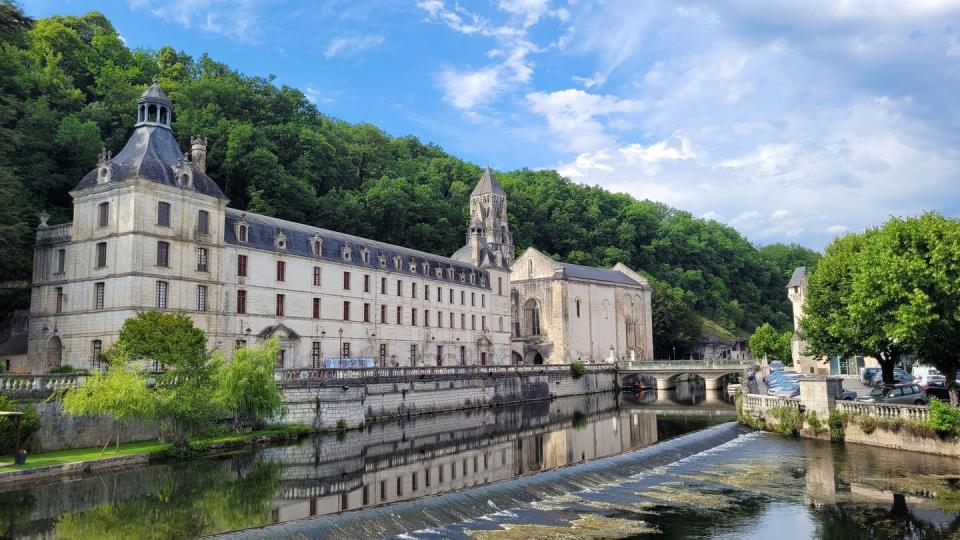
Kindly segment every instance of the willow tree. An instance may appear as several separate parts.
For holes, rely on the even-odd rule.
[[[835,239],[826,249],[816,268],[809,278],[801,323],[800,334],[807,344],[806,355],[823,358],[838,356],[845,358],[856,356],[874,357],[880,365],[884,383],[893,384],[893,368],[901,359],[905,351],[904,346],[888,332],[886,323],[890,316],[891,306],[876,300],[857,277],[864,267],[865,251],[880,234],[878,230],[869,230],[861,234],[849,234]]]
[[[956,378],[960,360],[960,221],[931,212],[915,218],[888,220],[862,252],[861,263],[854,277],[851,311],[856,319],[877,319],[885,334],[923,362],[935,366],[946,375],[952,404],[957,404]]]

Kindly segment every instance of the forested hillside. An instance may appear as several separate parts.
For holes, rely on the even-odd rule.
[[[128,49],[110,23],[101,13],[29,21],[7,0],[0,0],[0,251],[0,275],[4,281],[29,279],[36,217],[41,208],[52,214],[51,224],[71,220],[69,190],[95,165],[100,147],[119,152],[134,123],[134,99],[155,79],[175,104],[174,131],[184,149],[192,135],[208,138],[208,174],[221,185],[232,206],[448,255],[463,244],[470,191],[480,175],[480,169],[412,136],[391,137],[371,124],[351,124],[324,115],[296,89],[275,85],[270,78],[246,76],[206,56],[195,59],[168,46],[156,51]],[[655,347],[662,357],[672,346],[682,356],[699,333],[699,313],[730,329],[752,329],[766,320],[782,330],[791,324],[784,286],[794,265],[814,264],[818,254],[797,245],[756,248],[732,228],[656,203],[573,183],[552,171],[523,170],[497,173],[509,197],[510,219],[519,251],[531,244],[564,261],[605,266],[621,261],[655,278]],[[28,295],[6,289],[0,301],[6,308],[27,303]]]

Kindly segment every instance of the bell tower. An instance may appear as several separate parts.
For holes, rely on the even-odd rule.
[[[514,256],[514,248],[511,234],[508,226],[506,193],[497,181],[491,170],[487,167],[471,195],[470,200],[471,223],[477,223],[482,224],[481,234],[484,238],[489,249],[500,253],[506,265],[512,264]]]

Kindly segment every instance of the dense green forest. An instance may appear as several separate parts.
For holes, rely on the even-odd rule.
[[[480,169],[412,136],[392,137],[370,123],[352,124],[322,114],[299,90],[275,84],[271,78],[246,76],[204,55],[196,59],[167,46],[157,51],[126,48],[109,21],[100,13],[29,20],[11,0],[0,0],[0,250],[0,280],[29,280],[33,238],[39,210],[47,210],[53,224],[72,220],[69,190],[95,165],[101,146],[117,153],[129,136],[135,120],[135,99],[151,81],[158,81],[175,104],[174,131],[184,149],[192,135],[208,138],[208,174],[221,185],[234,207],[321,226],[441,254],[450,254],[463,244],[468,212],[468,195],[480,175]],[[655,347],[662,358],[673,346],[682,357],[700,334],[702,316],[727,329],[751,331],[765,321],[782,330],[791,326],[785,285],[794,266],[816,264],[817,253],[797,245],[754,246],[732,228],[658,203],[571,182],[552,170],[520,170],[497,173],[509,197],[509,217],[519,251],[531,245],[562,260],[606,267],[620,260],[654,278]],[[0,301],[6,308],[25,305],[29,295],[6,288]]]

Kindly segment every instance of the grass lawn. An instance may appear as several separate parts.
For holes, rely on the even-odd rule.
[[[14,465],[13,457],[8,455],[0,456],[0,473],[68,463],[91,461],[104,458],[126,456],[141,453],[158,453],[163,452],[171,448],[172,444],[153,441],[122,443],[117,451],[112,443],[101,456],[101,447],[65,450],[28,455],[26,464],[21,466]],[[192,439],[191,444],[201,448],[207,445],[226,442],[241,441],[267,435],[285,435],[290,436],[301,435],[310,431],[309,426],[299,425],[275,425],[261,430],[238,434],[231,434],[215,437]]]
[[[152,441],[125,443],[120,445],[119,451],[115,451],[115,447],[112,443],[101,456],[100,451],[102,447],[64,450],[28,455],[26,465],[19,466],[13,465],[13,457],[8,455],[0,457],[0,473],[10,471],[35,468],[76,462],[91,461],[104,458],[124,456],[148,452],[160,452],[169,448],[171,444]]]

